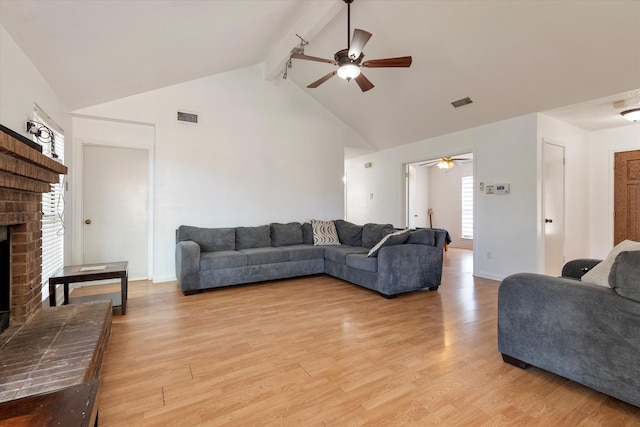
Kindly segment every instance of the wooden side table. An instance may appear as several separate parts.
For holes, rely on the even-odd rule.
[[[49,278],[49,298],[50,306],[56,306],[56,285],[62,284],[64,288],[64,304],[69,304],[69,283],[101,280],[110,279],[121,279],[121,289],[120,293],[99,295],[87,297],[82,297],[88,299],[107,298],[113,300],[113,306],[120,306],[122,315],[126,315],[126,307],[128,295],[128,261],[119,262],[65,266],[61,268]]]

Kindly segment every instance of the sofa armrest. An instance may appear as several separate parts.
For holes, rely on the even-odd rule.
[[[582,276],[596,265],[602,261],[598,259],[584,258],[568,261],[563,267],[561,275],[563,277],[567,277],[575,279],[581,279]]]
[[[427,288],[437,288],[441,283],[443,260],[443,249],[432,246],[421,244],[401,244],[381,248],[378,254],[378,276],[379,292],[385,295],[392,295]]]
[[[640,366],[637,362],[640,349],[640,303],[619,296],[610,288],[586,283],[567,278],[558,278],[532,273],[520,273],[505,278],[501,283],[498,294],[498,349],[503,354],[585,385],[635,405],[640,405]]]
[[[201,250],[199,244],[193,241],[181,241],[176,244],[175,260],[177,280],[184,292],[200,290],[199,275],[200,254]]]

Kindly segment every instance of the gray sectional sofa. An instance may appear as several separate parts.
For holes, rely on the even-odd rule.
[[[604,283],[594,284],[579,280],[584,273],[605,265],[593,259],[575,260],[566,265],[560,278],[528,273],[515,274],[504,279],[500,285],[498,299],[498,349],[502,354],[504,361],[522,368],[532,365],[569,379],[636,406],[640,407],[640,287],[640,251],[620,251],[610,268],[604,270]]]
[[[436,290],[441,282],[445,233],[430,229],[397,231],[389,224],[366,224],[362,226],[341,220],[332,221],[339,240],[327,245],[314,245],[314,234],[312,224],[295,222],[285,224],[277,223],[253,227],[217,228],[204,228],[182,225],[177,229],[176,260],[176,275],[184,295],[196,293],[206,289],[317,274],[328,274],[375,291],[386,297],[426,288]]]

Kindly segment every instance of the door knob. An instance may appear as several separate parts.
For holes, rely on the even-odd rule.
[[[89,223],[90,225],[92,221],[90,219],[86,219],[85,222],[85,224],[89,225]]]
[[[553,221],[552,219],[548,218],[546,218],[545,221],[545,223],[552,223]]]

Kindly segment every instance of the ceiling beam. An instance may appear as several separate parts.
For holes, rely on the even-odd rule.
[[[345,4],[343,0],[312,0],[304,14],[296,23],[292,25],[287,33],[276,46],[267,56],[264,62],[264,75],[266,80],[271,80],[276,77],[281,76],[285,69],[286,63],[289,59],[293,48],[298,45],[299,41],[297,34],[307,41],[311,40],[344,8]]]

